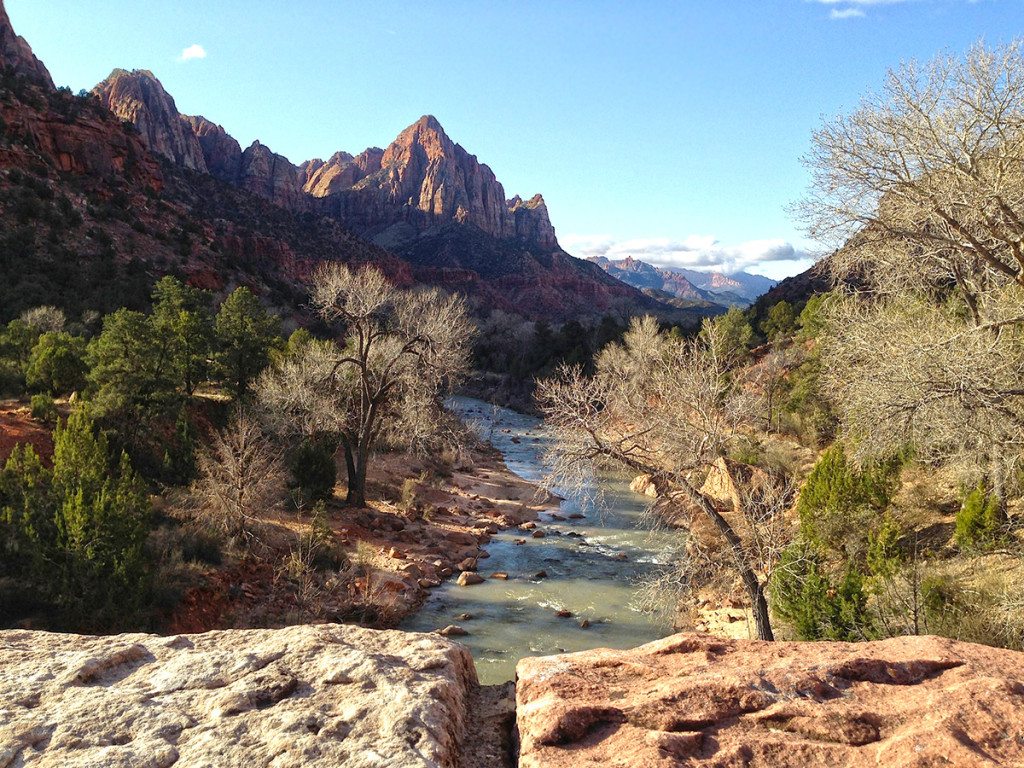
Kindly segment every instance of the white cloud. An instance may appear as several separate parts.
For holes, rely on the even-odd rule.
[[[204,59],[207,57],[207,53],[204,47],[198,44],[192,44],[184,49],[181,53],[178,59],[181,62],[185,62],[193,60]]]
[[[623,259],[629,256],[662,267],[679,267],[708,271],[719,271],[727,274],[742,270],[747,270],[774,277],[799,273],[813,262],[812,256],[782,239],[752,240],[733,245],[724,244],[713,236],[693,235],[682,239],[660,238],[641,238],[620,240],[610,236],[594,235],[567,235],[560,237],[561,244],[569,253],[582,258],[601,256],[614,260]]]
[[[835,20],[840,20],[854,18],[861,18],[865,16],[865,12],[857,8],[844,8],[842,9],[832,9],[830,13],[830,19]]]

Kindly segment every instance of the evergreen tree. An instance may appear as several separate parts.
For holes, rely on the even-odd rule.
[[[121,453],[116,469],[111,470],[111,457],[107,442],[83,409],[73,411],[65,425],[57,425],[54,446],[53,490],[57,501],[54,518],[55,532],[50,559],[55,566],[51,577],[55,602],[73,618],[97,627],[114,618],[122,619],[143,604],[146,594],[143,544],[148,531],[150,508],[146,491],[125,453]]]
[[[172,341],[169,356],[178,384],[186,395],[191,397],[197,387],[207,378],[214,341],[214,332],[209,293],[184,284],[174,277],[166,276],[154,286],[152,322],[157,336]]]
[[[86,343],[84,339],[64,332],[48,332],[41,335],[32,350],[26,370],[26,382],[29,387],[56,395],[67,394],[81,389],[85,386],[88,367],[85,359]]]
[[[264,309],[258,299],[245,287],[237,289],[224,300],[216,318],[216,335],[219,348],[217,362],[220,376],[236,400],[245,399],[256,376],[269,364],[271,349],[279,336],[279,320]]]

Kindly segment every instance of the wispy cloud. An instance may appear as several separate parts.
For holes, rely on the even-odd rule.
[[[808,2],[831,7],[829,18],[833,20],[841,20],[865,17],[869,9],[881,6],[889,6],[909,4],[934,4],[938,0],[804,0]],[[969,3],[975,3],[979,0],[965,0]],[[958,0],[945,0],[955,2]]]
[[[743,270],[749,270],[772,277],[786,276],[803,270],[813,262],[812,256],[782,239],[751,240],[733,245],[724,244],[713,236],[695,235],[681,239],[659,238],[620,239],[601,235],[568,235],[559,237],[563,246],[569,253],[582,258],[603,256],[614,261],[629,256],[662,267],[679,267],[709,271],[719,271],[727,274]]]
[[[186,62],[194,60],[204,59],[207,57],[207,53],[204,47],[198,44],[193,44],[183,49],[177,61]]]

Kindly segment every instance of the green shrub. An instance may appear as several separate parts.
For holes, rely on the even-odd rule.
[[[800,640],[860,640],[870,635],[870,619],[867,608],[867,593],[862,575],[848,565],[836,577],[829,573],[820,555],[805,543],[797,542],[784,551],[778,568],[773,577],[771,590],[772,606],[776,614],[788,623]]]
[[[334,534],[327,521],[325,504],[321,501],[316,504],[313,511],[313,515],[309,529],[303,533],[300,542],[300,550],[308,553],[309,563],[314,570],[321,571],[340,570],[347,562],[337,545]]]
[[[847,458],[841,445],[837,442],[824,452],[801,489],[797,510],[799,516],[801,537],[821,550],[849,558],[860,557],[864,553],[868,532],[874,528],[896,489],[901,465],[898,459],[872,464],[860,469]]]
[[[24,392],[25,385],[22,365],[18,361],[4,358],[0,358],[0,395],[17,396]]]
[[[981,484],[966,494],[956,517],[954,540],[961,549],[978,549],[992,546],[999,539],[1002,517],[998,499],[986,492]]]
[[[53,399],[50,395],[40,393],[32,396],[31,401],[31,412],[32,418],[45,423],[52,424],[56,422],[57,418],[57,410]]]
[[[297,502],[301,504],[329,499],[333,494],[337,479],[337,467],[335,461],[335,446],[327,439],[322,437],[303,440],[289,455],[289,467],[293,480],[293,486]]]

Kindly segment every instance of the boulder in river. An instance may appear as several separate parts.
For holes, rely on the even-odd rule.
[[[471,571],[465,571],[459,575],[457,582],[459,586],[466,586],[480,584],[484,582],[483,577],[476,573]]]
[[[437,634],[447,637],[456,636],[468,636],[470,633],[460,626],[452,624],[454,625],[449,625],[437,631]]]

